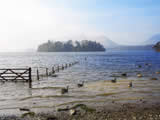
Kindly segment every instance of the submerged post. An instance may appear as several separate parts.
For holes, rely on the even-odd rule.
[[[56,73],[55,72],[54,67],[52,67],[52,74]]]
[[[64,67],[62,63],[62,70],[64,70]]]
[[[39,71],[37,67],[37,80],[39,80]]]
[[[46,76],[50,75],[48,73],[48,68],[46,68]]]
[[[59,72],[59,64],[57,67],[57,71]]]
[[[31,72],[32,72],[31,68],[29,68],[29,88],[32,88],[32,76]]]

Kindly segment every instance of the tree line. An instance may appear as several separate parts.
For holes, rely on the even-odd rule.
[[[49,41],[38,46],[38,50],[36,51],[41,52],[81,52],[85,51],[83,52],[96,51],[105,51],[105,49],[103,45],[95,41],[87,40],[78,41],[74,41],[74,42],[71,40],[65,41],[67,42],[55,41],[56,42],[48,40]]]

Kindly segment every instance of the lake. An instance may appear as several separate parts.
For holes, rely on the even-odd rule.
[[[105,52],[68,52],[46,53],[0,53],[0,68],[13,68],[32,67],[32,77],[33,79],[32,88],[28,88],[28,83],[22,82],[0,82],[0,114],[20,114],[19,107],[26,107],[37,111],[54,109],[61,106],[71,104],[71,103],[86,102],[94,103],[98,101],[103,102],[108,101],[108,103],[113,100],[122,101],[145,99],[156,100],[160,99],[160,74],[156,74],[156,72],[160,71],[160,53],[153,50],[108,50]],[[50,70],[52,66],[57,65],[61,65],[65,63],[70,63],[75,61],[79,61],[79,63],[62,71],[56,73],[59,77],[50,77],[40,76],[39,82],[36,78],[36,71],[38,67],[40,74],[45,72],[46,66]],[[69,93],[62,95],[60,91],[62,87],[69,86]],[[77,87],[77,83],[80,83],[85,80],[84,87],[80,88]],[[128,84],[132,81],[133,83],[133,88],[128,88]],[[117,79],[117,83],[112,83],[109,81],[115,78]],[[123,73],[127,73],[127,77],[120,76]],[[140,78],[136,74],[140,73],[144,76]],[[151,80],[153,77],[159,80]]]

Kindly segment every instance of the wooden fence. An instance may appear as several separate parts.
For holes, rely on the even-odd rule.
[[[35,76],[36,74],[37,80],[40,80],[40,77],[44,77],[51,76],[53,77],[55,73],[65,69],[79,63],[77,60],[76,62],[61,64],[63,65],[55,65],[49,69],[49,68],[44,67],[36,68],[36,72],[34,73],[31,68],[6,68],[0,69],[0,81],[25,81],[29,83],[29,86],[31,89],[32,85],[32,71],[34,74]],[[45,72],[41,73],[40,73],[39,69],[41,68],[44,69]]]
[[[24,81],[29,82],[30,86],[32,81],[32,77],[31,73],[32,75],[31,68],[3,68],[5,69],[0,69],[0,81]]]
[[[49,68],[45,67],[41,67],[37,68],[39,67],[35,68],[37,69],[36,72],[37,80],[40,80],[40,77],[43,77],[54,76],[54,75],[56,72],[60,72],[60,70],[63,70],[68,68],[74,65],[80,63],[78,61],[74,61],[76,62],[62,64],[60,65],[54,65],[54,66]],[[40,73],[40,69],[43,69],[43,73],[42,70]]]

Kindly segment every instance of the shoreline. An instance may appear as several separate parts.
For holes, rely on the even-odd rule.
[[[72,105],[72,107],[67,106],[65,109],[62,109],[55,112],[55,111],[43,113],[36,113],[32,111],[26,111],[20,116],[16,115],[6,116],[0,116],[0,120],[2,119],[9,120],[160,120],[160,102],[155,102],[142,100],[138,103],[125,103],[115,102],[108,104],[100,105],[98,104],[94,106],[93,105],[81,104],[76,104]],[[72,111],[72,116],[71,114],[71,110],[75,110],[74,112]]]
[[[64,95],[42,96],[37,96],[27,97],[19,100],[19,102],[25,103],[26,105],[22,104],[22,106],[16,106],[12,108],[11,106],[14,106],[14,104],[10,104],[7,109],[0,109],[0,120],[58,120],[118,120],[144,120],[142,119],[149,120],[160,120],[160,105],[159,96],[156,95],[159,93],[159,85],[157,84],[158,80],[148,80],[150,81],[137,80],[133,81],[133,87],[131,88],[128,87],[128,83],[132,80],[124,80],[118,79],[116,83],[112,83],[112,82],[107,80],[105,81],[97,81],[93,82],[85,83],[84,87],[80,88],[74,87],[70,89],[68,93]],[[151,89],[143,89],[149,86],[147,85],[152,86],[155,90]],[[44,101],[38,104],[36,101],[44,98]],[[56,104],[54,100],[62,101],[62,103]],[[46,89],[46,88],[42,91],[50,89],[57,90],[57,89],[50,88]],[[86,91],[88,96],[85,96],[84,91]],[[83,92],[83,96],[78,92]],[[46,103],[45,100],[49,102],[50,103]],[[147,84],[143,83],[147,82]]]

